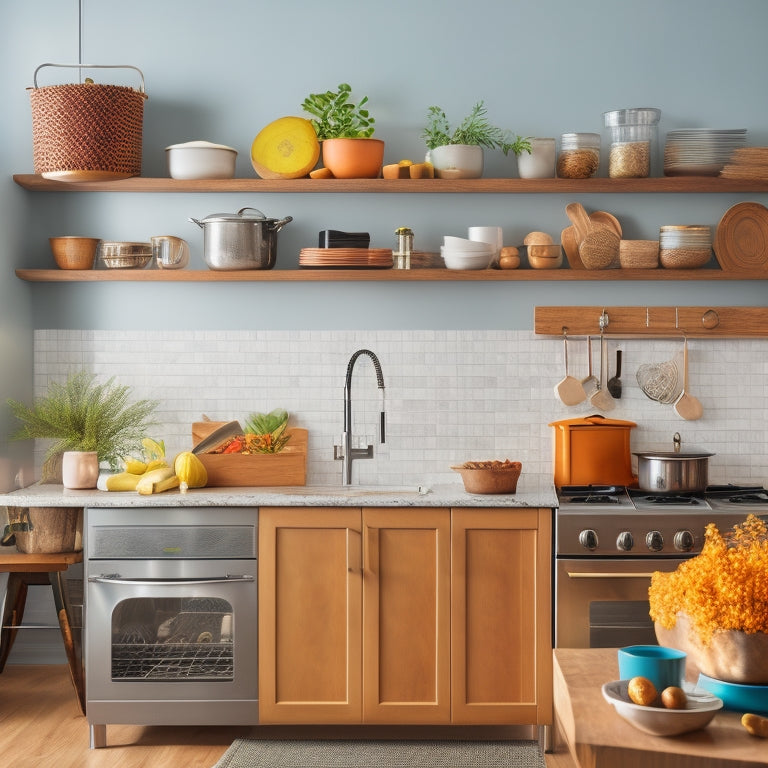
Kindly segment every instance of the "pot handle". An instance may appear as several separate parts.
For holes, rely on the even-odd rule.
[[[196,219],[192,217],[189,217],[188,220],[193,223],[197,224],[200,228],[204,229],[204,225],[201,221]]]
[[[273,232],[277,233],[287,224],[293,220],[293,216],[288,216],[284,218],[275,222],[273,226]]]
[[[680,453],[681,449],[681,437],[679,432],[675,432],[673,436],[673,440],[674,450],[675,453]]]

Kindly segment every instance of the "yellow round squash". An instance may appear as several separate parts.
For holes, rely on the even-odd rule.
[[[280,118],[265,126],[254,139],[251,150],[251,160],[256,173],[263,179],[289,179],[307,176],[317,163],[320,155],[320,145],[314,128],[309,120],[302,118],[289,116]]]
[[[180,482],[180,490],[183,492],[190,488],[200,488],[206,485],[208,480],[206,468],[198,457],[190,451],[179,453],[174,462],[174,471]]]

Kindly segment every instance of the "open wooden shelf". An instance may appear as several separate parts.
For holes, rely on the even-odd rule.
[[[116,269],[72,270],[48,269],[16,269],[16,274],[20,279],[30,282],[315,282],[371,281],[408,282],[441,281],[486,282],[569,281],[682,281],[768,280],[768,270],[754,270],[735,272],[726,272],[719,269],[674,270],[670,269],[546,270],[525,269],[509,270],[490,269],[482,270],[455,270],[427,268],[406,270],[384,269],[302,269],[225,271],[203,270]]]
[[[561,193],[575,194],[600,193],[768,193],[768,180],[734,180],[715,177],[693,177],[689,176],[630,179],[595,178],[589,179],[545,179],[489,178],[454,180],[438,179],[309,179],[266,180],[257,178],[212,180],[179,180],[167,178],[135,177],[111,181],[71,182],[48,180],[36,174],[17,174],[12,177],[17,184],[30,191],[47,192],[98,192],[215,193],[219,192],[322,193],[496,193],[504,194]]]

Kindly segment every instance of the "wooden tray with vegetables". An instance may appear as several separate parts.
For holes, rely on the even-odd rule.
[[[267,417],[272,414],[255,414],[246,421],[244,434],[231,437],[224,443],[204,453],[197,454],[208,472],[208,487],[305,486],[306,482],[308,431],[304,429],[287,427],[287,413],[284,423],[272,430],[248,429],[253,423],[253,417]],[[192,423],[192,442],[196,445],[227,422],[203,421]]]

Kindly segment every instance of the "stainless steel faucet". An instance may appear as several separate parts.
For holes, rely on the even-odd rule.
[[[342,485],[351,485],[352,464],[355,459],[373,458],[373,445],[369,445],[365,448],[352,448],[352,414],[351,383],[354,366],[358,358],[362,355],[368,356],[372,361],[376,373],[377,383],[380,393],[380,423],[379,428],[381,445],[385,442],[384,381],[380,363],[377,357],[371,350],[361,349],[351,355],[347,369],[344,390],[344,428],[342,436],[342,445],[334,445],[334,459],[343,460],[342,475]]]

